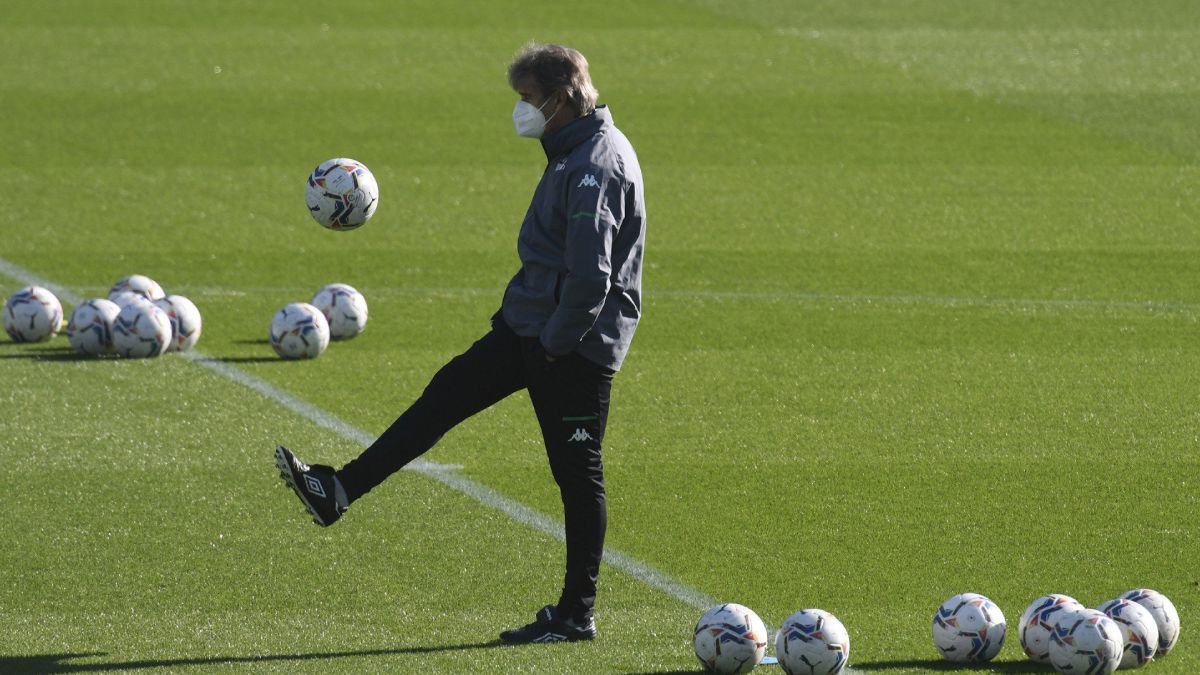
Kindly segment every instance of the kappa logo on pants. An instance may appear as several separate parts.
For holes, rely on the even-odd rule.
[[[566,440],[569,442],[579,442],[593,440],[593,438],[585,428],[577,428],[572,436]]]

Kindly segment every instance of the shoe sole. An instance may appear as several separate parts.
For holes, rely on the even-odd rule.
[[[275,452],[275,462],[280,474],[280,478],[290,487],[300,500],[312,518],[314,523],[323,527],[328,526],[321,518],[298,485],[296,477],[293,471],[290,453],[280,445]]]

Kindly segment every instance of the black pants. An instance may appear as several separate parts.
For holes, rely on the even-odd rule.
[[[537,338],[518,337],[497,314],[491,331],[446,365],[435,375],[420,397],[372,445],[337,473],[351,503],[429,449],[455,425],[519,390],[527,389],[541,428],[552,473],[560,489],[564,510],[566,546],[566,572],[558,609],[562,615],[583,619],[591,615],[594,605],[607,521],[602,459],[602,442],[607,421],[613,372],[573,353],[549,363]]]

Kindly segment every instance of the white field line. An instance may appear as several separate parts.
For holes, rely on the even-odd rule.
[[[246,387],[321,427],[329,430],[365,448],[375,440],[373,435],[277,388],[273,385],[218,359],[193,351],[180,355],[226,379]],[[486,486],[455,473],[454,467],[418,459],[405,468],[434,479],[508,516],[517,522],[544,533],[561,542],[566,542],[562,523]],[[703,610],[718,604],[717,600],[680,582],[635,558],[611,548],[605,548],[605,563],[631,576],[644,584],[694,608]],[[59,299],[73,305],[82,301],[81,297],[68,289],[0,258],[0,273],[23,284],[43,286],[54,292]],[[264,450],[264,472],[270,454]]]
[[[566,542],[563,527],[560,522],[499,493],[484,485],[455,473],[454,467],[418,458],[405,468],[430,477],[508,516],[518,522],[549,535],[561,542]],[[251,389],[287,409],[364,447],[368,446],[376,439],[373,435],[274,387],[270,384],[222,361],[193,351],[180,354],[225,378]],[[714,599],[617,550],[605,548],[605,562],[651,587],[697,609],[706,609],[719,603]]]
[[[83,298],[68,289],[49,280],[39,277],[28,271],[11,263],[0,257],[0,273],[15,280],[24,285],[35,285],[44,287],[53,292],[60,301],[72,305],[76,305],[83,301]]]

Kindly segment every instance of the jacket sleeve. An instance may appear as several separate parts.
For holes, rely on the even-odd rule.
[[[567,220],[564,259],[565,269],[559,281],[558,305],[544,327],[540,337],[543,346],[550,355],[563,355],[573,351],[596,322],[610,290],[611,256],[613,241],[624,215],[624,182],[616,170],[587,163],[568,173],[566,187],[566,216]]]

